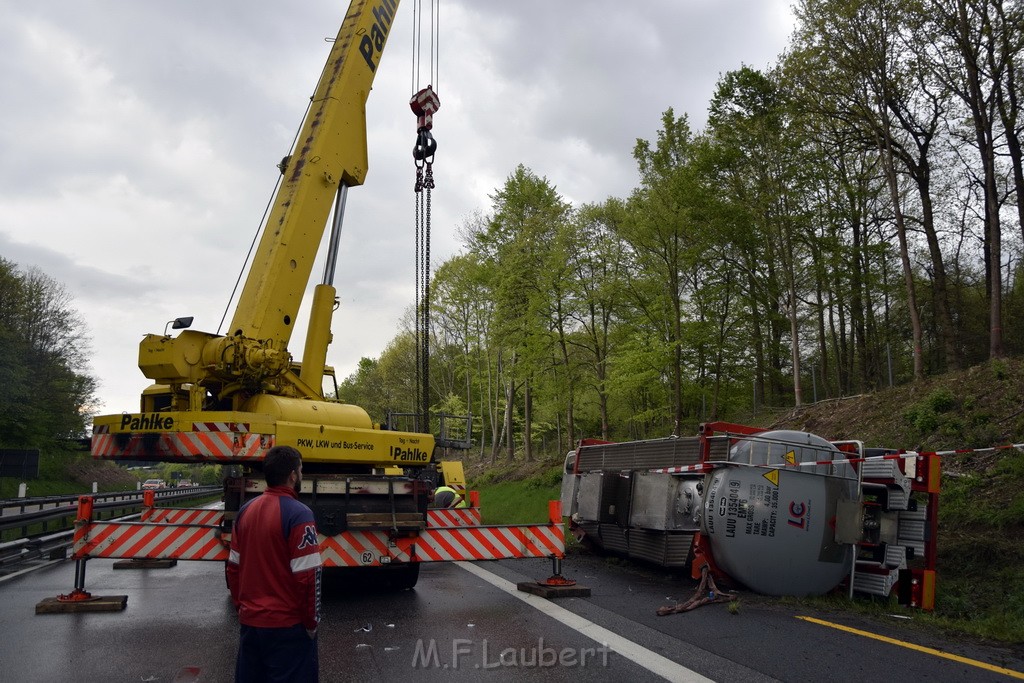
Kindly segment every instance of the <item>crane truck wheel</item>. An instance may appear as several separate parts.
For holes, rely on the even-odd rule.
[[[397,592],[414,588],[418,580],[420,569],[420,562],[395,564],[388,566],[358,567],[328,567],[324,569],[322,577],[324,592],[328,594],[349,594],[357,592]]]
[[[414,588],[418,580],[421,564],[417,562],[389,567],[383,571],[392,575],[387,578],[393,591],[400,591]]]

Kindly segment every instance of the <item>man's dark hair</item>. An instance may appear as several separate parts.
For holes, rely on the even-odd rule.
[[[285,484],[291,472],[298,470],[301,464],[301,455],[298,450],[290,446],[275,446],[268,451],[263,464],[264,477],[268,486],[279,486]]]

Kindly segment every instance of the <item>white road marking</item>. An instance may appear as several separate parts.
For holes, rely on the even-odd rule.
[[[454,564],[484,580],[503,591],[523,601],[538,610],[597,642],[607,646],[617,653],[666,680],[684,683],[711,683],[711,680],[628,639],[596,624],[539,596],[519,591],[515,584],[488,571],[471,562],[458,561]]]

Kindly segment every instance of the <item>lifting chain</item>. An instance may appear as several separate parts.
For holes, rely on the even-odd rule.
[[[431,133],[433,115],[439,107],[439,99],[430,85],[414,95],[410,101],[410,106],[417,119],[417,135],[413,150],[416,178],[414,188],[416,195],[416,304],[418,308],[416,319],[416,377],[419,390],[416,402],[417,421],[422,420],[419,431],[430,432],[429,413],[429,398],[430,270],[431,191],[434,187],[432,165],[437,144]]]

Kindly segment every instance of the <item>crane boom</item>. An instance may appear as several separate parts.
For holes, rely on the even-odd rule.
[[[279,164],[283,176],[226,336],[186,330],[177,337],[149,334],[140,343],[139,366],[145,376],[169,389],[161,399],[159,390],[151,389],[142,402],[143,412],[173,407],[195,411],[214,409],[246,410],[251,398],[263,395],[322,400],[322,378],[335,292],[332,286],[320,285],[315,296],[305,354],[310,363],[301,371],[287,348],[336,195],[363,182],[368,168],[365,106],[400,0],[353,0],[334,42],[292,153]]]
[[[229,334],[272,341],[276,348],[285,348],[292,334],[294,323],[339,184],[357,186],[363,183],[368,168],[365,105],[400,0],[354,1],[337,35],[292,154],[282,164],[283,178],[231,323]]]

